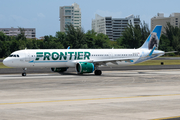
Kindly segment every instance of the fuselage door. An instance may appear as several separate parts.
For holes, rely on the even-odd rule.
[[[109,53],[109,59],[112,59],[113,57],[113,53]]]
[[[30,53],[29,54],[29,62],[30,66],[35,66],[35,60],[34,62],[35,58],[35,56],[32,52]]]
[[[26,51],[25,62],[29,62],[30,60],[30,56],[29,52]]]

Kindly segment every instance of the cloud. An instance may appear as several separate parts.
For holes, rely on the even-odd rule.
[[[46,16],[42,13],[37,13],[37,16],[43,18]]]
[[[100,16],[105,17],[112,16],[114,18],[118,18],[122,17],[122,12],[121,11],[117,12],[113,12],[107,11],[97,10],[95,14],[99,14]]]

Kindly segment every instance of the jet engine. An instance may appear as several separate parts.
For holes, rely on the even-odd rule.
[[[94,70],[94,64],[92,63],[84,62],[80,62],[76,64],[76,70],[78,73],[79,74],[88,73],[92,73]]]

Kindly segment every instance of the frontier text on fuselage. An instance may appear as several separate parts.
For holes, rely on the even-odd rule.
[[[36,59],[34,60],[40,60],[38,59],[43,58],[43,60],[51,60],[49,59],[56,60],[67,60],[67,55],[68,57],[69,55],[69,59],[68,60],[83,60],[88,59],[89,61],[91,53],[89,52],[51,52],[53,53],[47,52],[36,52]]]

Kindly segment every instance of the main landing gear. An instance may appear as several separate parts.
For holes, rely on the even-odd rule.
[[[101,69],[100,71],[98,67],[99,66],[95,66],[95,69],[94,74],[97,75],[101,75],[102,73]]]
[[[26,76],[26,72],[27,68],[23,68],[24,73],[23,71],[22,76]]]
[[[95,70],[94,73],[96,75],[101,75],[102,73],[102,71],[100,70]]]

